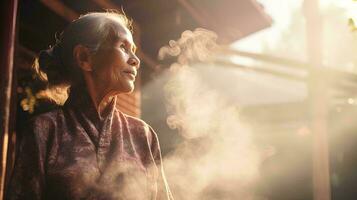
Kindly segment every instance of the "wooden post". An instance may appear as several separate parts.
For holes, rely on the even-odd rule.
[[[304,8],[306,20],[307,40],[307,48],[310,66],[309,96],[310,100],[310,105],[311,127],[313,135],[313,153],[312,157],[313,161],[313,194],[314,200],[331,200],[331,194],[330,183],[329,164],[328,139],[327,134],[327,117],[328,113],[327,100],[327,89],[326,84],[319,75],[316,69],[322,67],[321,61],[322,59],[322,36],[323,38],[322,29],[322,20],[319,11],[318,0],[304,0]]]
[[[10,125],[10,111],[12,86],[14,53],[15,35],[15,30],[18,0],[3,0],[0,4],[1,15],[0,20],[0,58],[0,77],[1,75],[0,84],[0,141],[1,157],[0,180],[1,178],[0,187],[0,199],[4,198],[6,168],[7,166],[7,152],[10,135],[9,131]]]

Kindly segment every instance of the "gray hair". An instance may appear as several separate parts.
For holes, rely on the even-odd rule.
[[[46,81],[48,86],[53,87],[53,86],[70,85],[78,84],[83,82],[82,71],[74,64],[73,51],[74,47],[80,44],[89,48],[91,52],[95,53],[104,45],[115,41],[119,39],[118,32],[123,26],[132,31],[131,19],[130,21],[122,11],[122,13],[110,11],[111,12],[95,12],[86,14],[81,16],[76,20],[72,21],[64,31],[58,36],[56,36],[56,44],[46,50],[41,51],[38,59],[36,59],[34,66],[39,75],[42,80]]]

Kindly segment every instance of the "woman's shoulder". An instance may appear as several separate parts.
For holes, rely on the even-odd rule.
[[[123,115],[128,123],[128,126],[129,124],[131,130],[134,130],[139,133],[145,133],[146,135],[147,136],[152,137],[156,135],[155,131],[153,129],[148,123],[143,120],[139,118],[128,115],[123,113]]]
[[[131,116],[123,113],[124,118],[125,117],[130,129],[132,133],[136,135],[136,137],[144,139],[146,143],[150,146],[152,152],[155,152],[155,156],[160,147],[159,146],[158,136],[157,134],[151,126],[143,120],[136,117]]]
[[[38,114],[34,116],[29,120],[31,124],[38,124],[53,123],[59,120],[60,117],[63,116],[63,111],[62,107],[58,107],[58,108],[45,112]]]
[[[145,126],[149,126],[145,121],[139,118],[123,113],[122,114],[131,126],[132,125]]]
[[[27,125],[24,129],[25,132],[31,131],[36,135],[47,135],[52,132],[54,132],[53,130],[59,125],[62,120],[64,114],[63,113],[63,109],[60,107],[57,108],[40,114],[38,114],[32,117],[28,120]]]

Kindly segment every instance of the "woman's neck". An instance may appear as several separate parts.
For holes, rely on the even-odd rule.
[[[116,95],[109,91],[108,92],[108,88],[107,88],[101,84],[99,84],[95,83],[95,81],[93,77],[90,73],[84,73],[84,77],[86,84],[88,92],[95,107],[99,116],[102,116],[103,112],[108,105],[113,99],[115,96]]]

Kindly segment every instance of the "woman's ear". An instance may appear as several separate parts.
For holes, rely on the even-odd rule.
[[[78,67],[85,71],[92,71],[93,69],[92,57],[90,51],[87,47],[84,46],[79,44],[80,45],[76,45],[73,50],[73,56],[74,60]]]

